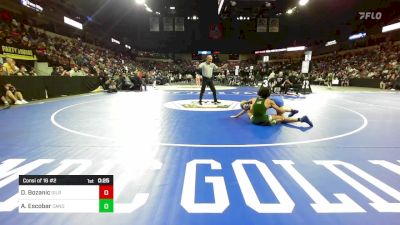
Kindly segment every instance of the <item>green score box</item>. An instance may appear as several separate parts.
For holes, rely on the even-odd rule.
[[[113,212],[113,207],[114,203],[113,199],[100,199],[99,202],[99,212],[102,213],[109,213]]]

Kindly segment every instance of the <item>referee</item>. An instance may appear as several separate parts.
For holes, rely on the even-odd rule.
[[[205,62],[201,63],[198,67],[198,69],[201,69],[202,80],[202,84],[199,101],[199,104],[202,105],[202,100],[205,90],[206,86],[209,86],[212,92],[213,92],[214,104],[220,103],[217,99],[216,90],[213,81],[213,74],[214,70],[217,70],[218,68],[213,62],[212,64],[213,58],[211,55],[208,55]]]

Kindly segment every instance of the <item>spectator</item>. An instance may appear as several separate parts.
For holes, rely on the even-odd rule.
[[[10,106],[10,105],[6,98],[6,92],[4,88],[4,85],[0,85],[0,98],[4,105],[3,109],[9,108]]]
[[[77,76],[87,76],[87,71],[86,67],[81,67],[78,69],[78,73]]]
[[[148,76],[146,72],[144,72],[141,77],[139,76],[140,81],[141,83],[140,87],[140,91],[143,91],[143,87],[145,92],[146,90],[147,92],[147,83],[148,77],[146,76]]]
[[[394,83],[393,88],[399,90],[400,90],[400,76],[398,73]]]
[[[6,71],[4,71],[2,66],[0,66],[0,76],[2,76],[7,75]]]
[[[22,93],[17,90],[14,86],[8,83],[8,84],[3,85],[1,96],[4,96],[5,100],[5,103],[11,104],[12,103],[16,105],[19,105],[28,103],[23,97]]]
[[[130,78],[125,74],[121,74],[119,77],[119,84],[118,86],[123,90],[133,90],[134,85]]]
[[[59,66],[59,72],[61,76],[68,76],[69,78],[70,75],[68,71],[67,70],[63,70],[65,69],[61,66]]]
[[[30,75],[27,70],[25,66],[23,65],[22,64],[21,68],[20,68],[18,73],[16,74],[19,76],[29,76]]]
[[[344,75],[341,82],[341,85],[344,86],[348,87],[349,85],[349,79],[347,75]]]
[[[60,69],[60,67],[53,67],[53,72],[52,70],[51,76],[61,76]]]
[[[73,77],[74,76],[78,76],[79,72],[78,71],[78,67],[74,66],[76,67],[72,67],[74,68],[69,71],[69,76]]]
[[[29,72],[29,76],[37,76],[37,74],[34,69],[35,68],[31,68],[31,70]]]
[[[3,64],[3,72],[4,70],[6,74],[11,76],[12,75],[16,75],[19,70],[17,66],[16,65],[14,60],[10,58],[6,58],[6,63]]]
[[[334,74],[335,73],[330,72],[329,74],[328,72],[327,79],[326,83],[327,81],[327,85],[330,89],[332,86],[333,80],[335,79]]]
[[[388,81],[386,78],[386,76],[382,76],[380,83],[380,89],[386,89],[386,84]]]
[[[107,92],[110,93],[116,93],[118,91],[117,88],[117,84],[115,79],[113,78],[108,79],[105,83]]]

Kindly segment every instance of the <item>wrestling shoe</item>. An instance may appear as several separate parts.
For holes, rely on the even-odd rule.
[[[12,106],[7,102],[6,102],[3,107],[2,109],[8,109]]]
[[[307,116],[302,116],[304,117],[300,118],[300,122],[302,122],[306,123],[311,127],[313,127],[313,123],[311,121]]]
[[[298,110],[292,109],[289,115],[288,116],[288,117],[292,117],[299,112]]]
[[[217,101],[212,102],[215,104],[220,104],[221,102],[217,100]]]
[[[198,102],[200,106],[201,104],[202,106],[202,101],[201,100]]]

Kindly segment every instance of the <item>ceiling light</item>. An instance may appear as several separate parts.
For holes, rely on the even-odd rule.
[[[151,12],[153,12],[151,8],[146,7],[146,11]]]
[[[309,1],[310,0],[300,0],[299,3],[300,6],[302,6],[306,5]]]
[[[302,51],[306,49],[306,47],[304,46],[299,46],[295,47],[289,47],[288,46],[287,51]]]
[[[240,15],[239,20],[243,20],[243,17],[241,16]]]
[[[156,12],[157,15],[160,15],[160,12]]]
[[[349,40],[353,40],[361,38],[366,37],[366,33],[365,32],[363,33],[358,33],[350,36],[349,39]]]
[[[383,27],[382,30],[383,34],[385,32],[393,31],[392,30],[400,29],[400,22],[398,23],[396,23],[389,25]]]
[[[221,13],[222,7],[224,4],[224,0],[219,0],[221,1],[217,1],[219,2],[218,9],[218,15]]]
[[[145,2],[145,0],[135,0],[136,3],[140,5],[143,5]]]
[[[83,25],[80,23],[76,21],[64,16],[64,23],[65,23],[81,30],[83,29]]]
[[[290,15],[291,14],[293,13],[293,9],[289,9],[289,11],[288,9],[286,13]]]
[[[337,44],[336,40],[333,40],[328,42],[324,45],[326,46],[329,46]]]
[[[175,6],[171,6],[170,9],[171,10],[175,10]]]
[[[111,38],[111,42],[113,43],[120,44],[120,41],[117,40],[113,38]]]

